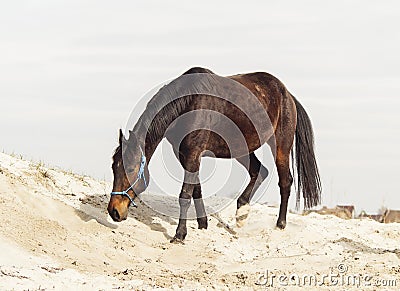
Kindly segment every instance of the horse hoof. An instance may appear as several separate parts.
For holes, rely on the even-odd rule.
[[[208,227],[208,222],[207,217],[199,217],[201,218],[197,218],[198,225],[198,229],[207,229]]]
[[[277,225],[278,228],[283,230],[284,228],[285,230],[286,225],[286,221],[279,221],[278,220]]]
[[[184,245],[184,240],[176,237],[175,235],[170,241],[170,243],[180,244]]]
[[[237,227],[242,227],[245,223],[247,219],[250,212],[250,205],[248,204],[246,204],[237,209],[236,214],[236,223]]]

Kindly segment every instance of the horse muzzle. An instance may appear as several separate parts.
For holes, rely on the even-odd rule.
[[[115,222],[120,222],[127,219],[128,213],[128,208],[126,207],[115,205],[115,203],[112,203],[110,202],[107,209],[110,216]]]

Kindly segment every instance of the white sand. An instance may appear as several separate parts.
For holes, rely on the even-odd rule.
[[[111,221],[106,212],[110,184],[56,169],[52,170],[0,153],[0,290],[45,289],[79,289],[83,290],[104,289],[152,289],[156,288],[177,289],[266,289],[265,278],[259,277],[268,271],[268,283],[271,283],[271,273],[276,276],[273,282],[275,287],[281,287],[277,277],[284,275],[314,275],[320,282],[325,274],[355,275],[360,276],[359,285],[365,290],[365,284],[371,283],[371,290],[380,289],[374,285],[395,282],[381,280],[397,280],[397,286],[382,288],[398,290],[400,285],[400,227],[399,223],[383,224],[369,220],[342,220],[336,217],[313,214],[306,216],[288,214],[288,226],[284,231],[274,228],[278,209],[264,205],[255,205],[251,207],[248,219],[242,228],[236,228],[234,204],[220,214],[223,221],[233,227],[237,234],[230,234],[215,218],[209,217],[209,230],[197,230],[196,220],[188,223],[188,235],[184,245],[168,243],[176,228],[176,220],[159,215],[141,203],[137,209],[131,209],[129,219],[118,224]],[[326,278],[322,289],[358,289],[340,281],[330,287]],[[177,208],[173,199],[165,202]],[[282,283],[292,284],[281,276]],[[308,286],[298,289],[307,290]]]

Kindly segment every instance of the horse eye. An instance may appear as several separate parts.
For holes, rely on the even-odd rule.
[[[135,171],[135,168],[130,168],[126,169],[127,174],[128,173],[131,173]]]

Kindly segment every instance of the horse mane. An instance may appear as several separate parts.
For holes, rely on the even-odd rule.
[[[214,74],[211,70],[205,68],[199,67],[193,67],[189,69],[189,70],[182,74],[183,75],[199,73],[203,73]]]
[[[156,142],[159,137],[164,135],[165,131],[172,121],[181,115],[191,103],[193,99],[193,95],[188,95],[177,98],[173,91],[170,91],[176,89],[172,86],[165,85],[158,91],[148,103],[145,111],[141,117],[141,122],[147,130],[147,136],[151,142]],[[201,73],[214,74],[213,72],[207,69],[199,67],[193,67],[181,75]]]

